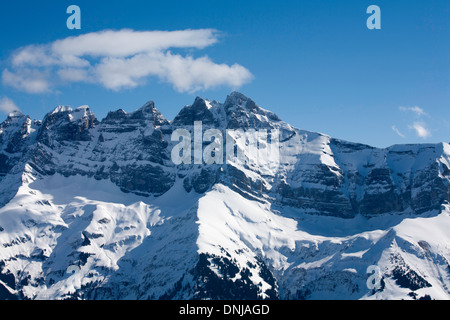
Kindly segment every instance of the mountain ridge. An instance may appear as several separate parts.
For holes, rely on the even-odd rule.
[[[381,149],[332,138],[326,135],[296,129],[281,121],[276,115],[257,106],[253,101],[240,93],[235,92],[226,98],[225,104],[215,102],[213,107],[209,101],[209,108],[204,99],[197,97],[193,105],[182,108],[173,121],[168,121],[155,106],[154,101],[149,101],[142,107],[131,113],[127,113],[120,110],[109,113],[102,121],[98,121],[94,115],[87,106],[73,110],[68,107],[58,107],[46,115],[38,129],[31,130],[31,125],[25,122],[20,132],[16,132],[14,142],[4,149],[7,153],[13,149],[12,145],[28,145],[22,141],[30,137],[30,145],[37,143],[41,156],[49,150],[42,150],[39,145],[50,147],[54,152],[61,144],[76,143],[82,141],[88,142],[92,145],[97,140],[98,147],[90,149],[94,151],[99,150],[101,144],[108,145],[114,144],[114,139],[104,138],[112,133],[124,134],[124,140],[128,139],[126,133],[134,132],[134,137],[140,148],[146,151],[156,152],[155,156],[151,157],[141,154],[137,157],[169,167],[173,167],[169,160],[170,156],[169,148],[174,146],[170,142],[170,134],[180,126],[192,126],[195,121],[202,121],[204,128],[216,127],[222,130],[229,129],[272,129],[276,128],[280,130],[281,148],[288,144],[290,139],[295,139],[301,136],[297,142],[308,148],[308,142],[303,139],[315,139],[319,142],[314,146],[323,150],[306,150],[309,159],[315,153],[320,153],[316,165],[323,166],[324,177],[331,180],[340,179],[339,174],[340,167],[335,163],[335,157],[342,159],[352,153],[356,155],[361,154],[362,161],[366,161],[366,166],[378,166],[377,170],[372,170],[372,176],[378,175],[380,179],[396,180],[396,177],[381,177],[389,174],[388,157],[403,153],[413,154],[425,148],[430,148],[430,152],[438,154],[438,149],[442,149],[441,153],[443,157],[448,157],[448,147],[445,143],[422,145],[399,145]],[[440,162],[438,170],[447,173],[450,167],[447,161]],[[364,157],[374,158],[379,156],[384,153],[384,159],[377,159],[375,163],[370,163],[371,159],[365,159]],[[361,164],[356,174],[366,171]],[[95,175],[104,176],[103,172],[96,171]],[[445,196],[434,202],[437,206]],[[34,168],[39,170],[43,167],[38,164]],[[137,188],[136,192],[142,192],[144,188]],[[37,131],[33,141],[32,131]],[[159,192],[168,191],[163,186]],[[302,190],[286,190],[291,193]],[[38,126],[40,121],[32,121]],[[297,165],[302,165],[301,161],[297,161]],[[325,157],[328,163],[323,163]],[[8,172],[3,168],[2,173]],[[52,157],[48,154],[44,158]]]
[[[43,299],[226,299],[411,298],[428,295],[437,299],[448,298],[450,283],[448,238],[450,190],[450,146],[445,142],[437,144],[397,145],[381,149],[295,128],[241,93],[234,92],[222,103],[196,98],[192,105],[183,107],[173,121],[168,121],[151,100],[130,114],[123,110],[111,111],[100,122],[86,105],[79,108],[57,107],[40,122],[15,113],[0,125],[0,283],[0,298]],[[210,164],[174,164],[170,153],[179,140],[172,141],[172,133],[182,128],[194,138],[196,121],[202,121],[202,135],[210,129],[218,129],[224,139],[228,131],[235,142],[243,132],[279,132],[277,152],[260,159],[242,145],[235,146],[244,150],[242,161],[233,160]],[[383,274],[384,288],[366,291],[367,268],[378,264]],[[202,141],[203,149],[220,138]],[[268,135],[259,140],[259,145],[268,145]]]

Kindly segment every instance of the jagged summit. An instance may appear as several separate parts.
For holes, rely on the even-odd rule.
[[[280,121],[279,117],[275,114],[259,107],[253,100],[238,92],[232,92],[226,99],[223,105],[223,107],[227,116],[227,126],[232,129],[258,127],[270,127],[270,122],[276,122]]]
[[[271,112],[257,106],[255,102],[243,94],[238,92],[232,92],[226,99],[224,104],[197,97],[192,105],[184,106],[171,123],[176,126],[183,125],[192,125],[194,121],[201,121],[206,124],[219,125],[224,121],[233,128],[240,124],[248,127],[250,118],[254,121],[281,121],[278,116]],[[155,106],[155,102],[150,100],[134,112],[128,113],[122,109],[115,111],[110,111],[107,115],[101,122],[108,122],[121,119],[135,119],[155,121],[158,126],[168,124],[167,120]],[[51,122],[54,126],[56,119],[61,120],[78,121],[85,118],[90,118],[94,119],[95,115],[87,105],[81,106],[74,109],[72,107],[60,105],[56,107],[44,116],[43,122],[47,125]],[[16,111],[8,115],[9,118],[18,118],[26,116],[19,111]]]
[[[58,106],[49,113],[48,115],[59,113],[63,113],[72,112],[73,110],[72,108],[68,106],[64,106],[60,105],[61,106]]]
[[[249,112],[262,115],[270,115],[273,121],[279,121],[280,119],[274,113],[264,109],[257,105],[252,99],[241,93],[236,91],[228,95],[224,103],[224,107],[226,110],[240,108],[244,109]]]
[[[4,146],[5,159],[17,159],[18,155],[10,157],[7,152],[23,152],[22,161],[41,171],[43,166],[46,172],[60,172],[67,176],[80,173],[112,180],[125,190],[146,194],[162,194],[170,189],[182,175],[188,175],[183,179],[186,190],[194,189],[201,194],[219,182],[226,183],[249,196],[258,196],[265,192],[279,203],[301,208],[322,214],[349,217],[353,217],[357,214],[371,215],[386,212],[401,212],[407,210],[422,212],[436,208],[449,199],[449,188],[445,173],[449,172],[448,144],[415,146],[409,145],[380,149],[364,145],[337,140],[325,135],[299,130],[282,121],[273,113],[261,108],[251,99],[239,92],[234,92],[227,96],[224,104],[197,97],[193,104],[182,108],[172,122],[168,121],[155,106],[153,101],[148,102],[134,112],[128,113],[121,109],[108,114],[100,123],[87,105],[74,110],[66,106],[59,106],[45,116],[41,124],[25,117],[12,127],[12,117],[1,125],[2,134],[0,138]],[[265,165],[255,166],[255,155],[247,154],[241,166],[219,168],[205,166],[199,173],[181,165],[179,176],[173,171],[175,166],[171,158],[171,152],[176,143],[171,138],[172,131],[180,127],[191,127],[195,121],[202,121],[204,128],[253,130],[266,129],[280,131],[278,158],[268,158]],[[423,176],[436,176],[427,188],[417,185]],[[257,174],[245,183],[241,181],[249,169]],[[144,183],[136,183],[135,171],[147,177]],[[268,168],[268,164],[276,166],[276,172]],[[51,149],[41,149],[42,144]],[[75,150],[84,150],[79,155]],[[64,157],[59,159],[54,152]]]
[[[258,106],[254,101],[243,94],[238,92],[232,92],[226,99],[223,104],[213,101],[206,100],[198,96],[192,105],[185,106],[172,121],[172,124],[176,126],[191,125],[196,121],[202,121],[203,124],[211,126],[222,127],[229,129],[265,128],[270,128],[269,122],[277,122],[281,121],[277,115]]]
[[[202,121],[204,124],[209,125],[217,124],[218,119],[213,114],[210,109],[210,104],[205,100],[203,98],[197,97],[192,105],[186,106],[179,112],[172,122],[173,126],[193,125],[195,121]]]
[[[15,110],[11,112],[8,115],[9,118],[15,118],[24,116],[24,114],[19,110]]]
[[[169,123],[166,119],[156,107],[154,101],[149,101],[140,108],[133,112],[129,113],[126,112],[122,109],[113,112],[109,112],[105,118],[101,122],[101,124],[106,125],[108,124],[117,126],[118,130],[120,126],[125,130],[135,130],[137,125],[144,127],[158,127],[166,125]]]

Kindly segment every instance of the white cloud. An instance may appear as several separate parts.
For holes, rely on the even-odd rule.
[[[406,138],[406,136],[400,132],[398,128],[397,127],[393,125],[392,127],[391,127],[394,132],[399,136],[402,138]]]
[[[431,133],[426,127],[424,123],[415,122],[414,124],[410,126],[410,129],[413,129],[418,137],[425,139],[431,137]]]
[[[9,113],[11,113],[15,111],[20,111],[20,110],[16,104],[10,99],[6,97],[4,97],[0,99],[0,112]]]
[[[56,64],[57,62],[55,58],[49,55],[45,46],[31,45],[24,48],[20,49],[15,53],[13,54],[12,59],[12,66],[18,67],[26,65],[39,66],[50,66]]]
[[[138,86],[147,76],[156,76],[161,80],[172,84],[177,91],[184,92],[189,92],[207,89],[222,85],[226,85],[235,88],[239,87],[251,80],[252,76],[248,70],[237,64],[230,66],[223,64],[217,64],[211,61],[208,57],[194,58],[189,56],[185,57],[168,52],[166,53],[157,52],[155,53],[139,54],[129,58],[108,58],[104,59],[96,66],[95,71],[100,82],[107,88],[114,90],[118,90],[124,87],[132,88]]]
[[[126,29],[115,31],[110,30],[85,34],[75,37],[71,37],[61,40],[55,41],[52,45],[52,52],[59,56],[74,56],[79,57],[83,56],[110,57],[129,57],[141,53],[162,51],[171,48],[192,48],[201,49],[213,45],[218,41],[217,36],[218,32],[213,29],[183,30],[179,31],[137,31]]]
[[[69,82],[89,82],[90,76],[88,70],[77,68],[72,68],[68,67],[70,68],[61,69],[57,71],[57,73],[61,80]]]
[[[177,31],[135,31],[126,29],[118,31],[107,30],[59,40],[47,45],[31,45],[17,51],[11,58],[14,73],[7,69],[3,71],[2,79],[4,84],[30,93],[40,93],[48,91],[50,87],[69,82],[78,82],[97,83],[111,90],[119,90],[125,88],[132,88],[144,84],[147,77],[155,77],[164,82],[171,84],[178,92],[192,92],[220,86],[228,86],[235,89],[250,81],[254,77],[247,69],[238,64],[230,65],[214,63],[207,55],[199,58],[170,53],[169,48],[181,48],[202,49],[218,42],[218,32],[213,29],[185,30]]]
[[[412,112],[418,116],[424,116],[428,114],[421,108],[417,106],[409,107],[400,106],[399,109],[400,110],[406,112]]]
[[[38,70],[34,69],[21,69],[15,73],[11,72],[7,69],[5,69],[2,74],[2,80],[3,84],[10,86],[19,90],[24,91],[28,93],[44,93],[50,91],[50,83],[48,82],[46,74]]]
[[[237,64],[230,66],[223,64],[216,64],[206,57],[195,59],[191,57],[184,58],[179,55],[173,55],[169,53],[164,58],[165,61],[164,66],[166,70],[160,76],[166,79],[169,83],[173,83],[178,91],[194,91],[207,89],[224,84],[233,88],[237,88],[250,81],[253,77],[251,73],[245,68]]]
[[[416,121],[415,120],[412,124],[408,126],[409,129],[414,131],[417,137],[424,139],[426,139],[432,136],[431,131],[427,128],[427,124],[422,120],[425,117],[423,116],[430,117],[428,113],[427,113],[421,108],[417,106],[409,107],[400,106],[399,109],[400,111],[414,114],[414,118]],[[399,136],[403,136],[399,130],[393,126],[392,128]]]

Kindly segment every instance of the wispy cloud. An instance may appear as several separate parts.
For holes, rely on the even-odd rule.
[[[400,132],[398,128],[397,127],[393,125],[392,127],[391,127],[394,132],[399,136],[402,138],[406,138],[406,136]]]
[[[13,101],[7,97],[4,97],[0,98],[0,112],[7,113],[11,113],[16,111],[20,111],[19,107]]]
[[[191,92],[221,86],[237,88],[250,81],[253,77],[249,70],[238,64],[229,65],[216,63],[206,56],[195,58],[191,56],[172,53],[169,49],[202,49],[219,42],[219,33],[213,29],[207,29],[172,31],[137,31],[125,29],[117,31],[110,30],[85,34],[60,40],[44,45],[32,45],[19,49],[11,56],[9,68],[5,69],[2,74],[3,84],[30,93],[44,93],[59,85],[74,82],[97,83],[108,89],[117,90],[136,87],[143,84],[150,77],[155,77],[164,82],[171,84],[179,92]]]
[[[429,138],[432,135],[429,129],[427,129],[425,124],[423,123],[418,122],[414,122],[414,124],[410,126],[410,129],[413,129],[418,137],[422,138],[423,139]]]
[[[12,72],[6,69],[2,73],[2,80],[3,84],[7,85],[16,89],[30,93],[44,93],[50,91],[50,84],[47,75],[39,70],[33,69],[21,69],[16,72]]]
[[[409,130],[413,131],[416,136],[422,139],[426,139],[431,137],[432,135],[431,131],[428,128],[427,124],[424,120],[427,118],[431,118],[429,114],[422,108],[418,106],[409,106],[407,107],[403,106],[397,107],[401,112],[410,114],[410,117],[404,117],[407,122],[412,123],[407,126]],[[393,124],[392,129],[399,137],[406,138],[406,135],[401,131]]]
[[[399,109],[400,110],[404,112],[411,112],[420,117],[420,116],[424,116],[428,114],[421,108],[417,106],[409,107],[400,106]]]

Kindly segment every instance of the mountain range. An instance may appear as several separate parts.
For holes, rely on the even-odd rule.
[[[75,109],[60,105],[39,121],[17,112],[11,113],[0,126],[0,299],[105,299],[109,300],[164,299],[243,299],[450,299],[450,147],[449,143],[396,145],[383,149],[336,139],[324,134],[300,130],[283,121],[274,113],[259,107],[253,100],[238,92],[232,92],[223,103],[196,98],[193,104],[184,107],[172,121],[167,120],[151,101],[132,113],[121,110],[110,112],[100,122],[87,105]],[[244,152],[244,160],[210,164],[183,163],[173,164],[172,151],[179,141],[173,141],[172,134],[180,128],[194,135],[194,125],[200,120],[203,130],[266,130],[279,133],[277,154],[256,160],[254,153]],[[203,148],[213,142],[202,140]]]

